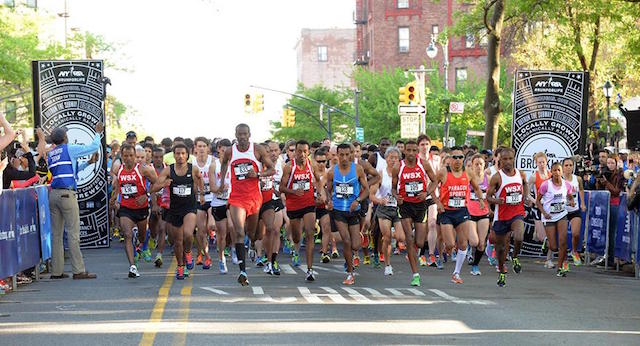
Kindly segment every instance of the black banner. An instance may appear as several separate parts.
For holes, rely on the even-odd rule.
[[[47,135],[55,128],[66,127],[70,144],[89,144],[95,136],[95,125],[100,121],[104,122],[103,102],[104,86],[102,82],[103,72],[103,60],[90,60],[88,61],[32,61],[32,68],[34,105],[34,120],[36,127],[41,127]],[[78,202],[80,210],[80,240],[82,248],[94,248],[109,247],[108,213],[107,183],[105,154],[106,140],[103,135],[98,161],[77,172],[78,178]],[[79,159],[79,163],[90,160],[88,156]]]
[[[548,158],[548,169],[554,163],[575,155],[585,153],[586,140],[589,81],[589,72],[573,71],[538,71],[518,70],[515,74],[513,118],[512,129],[512,146],[516,152],[515,159],[515,167],[529,175],[537,169],[533,157],[538,152],[545,152]],[[525,220],[525,240],[522,250],[523,254],[534,255],[541,255],[540,243],[535,240],[535,232],[531,213],[528,209],[528,214]]]

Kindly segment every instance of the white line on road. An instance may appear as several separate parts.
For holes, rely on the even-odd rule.
[[[253,286],[252,289],[253,294],[256,295],[264,295],[264,290],[259,286]]]
[[[412,293],[417,296],[424,296],[425,294],[417,289],[413,288],[410,288],[406,289],[406,290]]]
[[[286,264],[285,264],[280,265],[280,266],[282,270],[286,274],[293,274],[293,275],[297,274],[296,272],[290,265]]]
[[[371,303],[372,301],[354,289],[350,288],[343,287],[342,289],[349,293],[350,297],[356,301],[361,302],[367,303]]]
[[[360,287],[360,289],[364,290],[370,293],[372,297],[381,298],[386,298],[387,296],[382,294],[378,291],[372,288],[364,287]]]
[[[404,294],[399,291],[399,290],[391,288],[385,288],[385,290],[389,291],[392,295],[397,296],[404,296]]]
[[[200,288],[217,294],[222,295],[229,295],[228,293],[222,290],[213,288],[214,287],[200,287]]]
[[[469,304],[469,302],[452,296],[440,290],[436,289],[429,289],[431,292],[449,301],[453,302],[457,304]]]

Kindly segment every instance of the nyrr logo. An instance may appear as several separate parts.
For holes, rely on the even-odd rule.
[[[538,81],[535,85],[535,87],[554,87],[558,88],[562,87],[562,86],[561,82],[556,81],[555,82],[551,76],[547,81]]]
[[[72,65],[67,71],[61,71],[58,73],[58,77],[72,77],[70,76],[77,77],[83,77],[85,76],[83,72],[84,71],[77,70],[76,71]]]

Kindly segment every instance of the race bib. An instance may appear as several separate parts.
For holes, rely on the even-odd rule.
[[[238,180],[242,180],[246,179],[250,168],[252,167],[250,163],[241,163],[234,166],[234,173],[237,179]]]
[[[124,196],[132,196],[137,194],[138,193],[137,186],[133,184],[124,184],[126,185],[121,185],[121,194]]]
[[[352,185],[344,183],[340,183],[336,185],[336,196],[339,198],[347,199],[354,194],[354,188]]]
[[[395,197],[391,194],[390,194],[387,196],[388,202],[386,205],[387,206],[396,207],[397,205],[397,201]]]
[[[550,209],[550,213],[562,213],[565,209],[565,203],[563,202],[554,202],[556,203],[551,203]]]
[[[292,189],[295,190],[302,190],[306,191],[310,190],[310,182],[308,181],[297,181],[292,184]]]
[[[203,189],[204,194],[206,194],[210,193],[210,185],[209,183],[205,183],[204,186],[204,191]]]
[[[179,186],[174,186],[172,190],[174,195],[181,197],[186,197],[191,195],[191,187],[184,185],[177,185]]]
[[[409,197],[413,197],[424,191],[423,190],[424,186],[422,182],[406,182],[405,185],[405,191]]]
[[[227,200],[229,196],[229,191],[227,190],[223,190],[225,191],[219,192],[216,195],[216,197],[219,199],[223,200]]]
[[[463,198],[449,198],[448,206],[452,208],[461,208],[465,207],[465,199]]]
[[[522,194],[518,192],[514,192],[516,193],[511,193],[506,195],[505,203],[508,204],[513,205],[520,204],[522,201]]]
[[[262,185],[261,191],[267,191],[272,189],[274,185],[273,182],[274,181],[270,178],[264,178],[262,179],[261,180],[261,187]]]

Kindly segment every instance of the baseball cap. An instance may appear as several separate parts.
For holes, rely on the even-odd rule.
[[[126,133],[126,138],[136,137],[137,139],[137,136],[135,132],[134,131],[130,131]]]
[[[627,154],[627,156],[630,152],[630,150],[628,149],[620,149],[619,152],[621,154]]]

